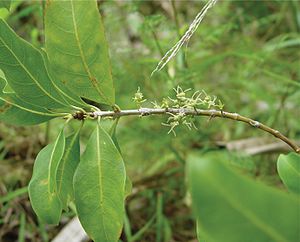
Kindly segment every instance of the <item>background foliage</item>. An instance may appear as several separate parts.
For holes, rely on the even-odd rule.
[[[179,84],[185,88],[202,89],[221,98],[225,104],[225,110],[239,113],[253,118],[282,131],[291,138],[299,139],[300,135],[299,121],[300,89],[299,49],[300,41],[300,7],[298,1],[221,1],[210,11],[189,44],[167,68],[150,78],[150,74],[163,53],[167,51],[184,32],[204,3],[200,2],[186,2],[150,1],[128,1],[124,2],[106,1],[100,3],[107,37],[110,44],[110,53],[116,92],[116,102],[122,108],[135,108],[131,98],[139,85],[148,100],[159,100],[163,97],[171,94],[172,88]],[[190,199],[186,194],[184,175],[184,165],[187,155],[194,151],[206,152],[223,148],[240,150],[231,154],[231,160],[238,166],[242,166],[251,177],[285,190],[277,174],[275,162],[281,147],[261,153],[259,142],[265,144],[277,144],[272,138],[247,126],[227,120],[210,120],[203,118],[197,119],[198,131],[188,132],[184,126],[177,129],[177,138],[166,134],[168,130],[162,126],[163,118],[127,118],[121,119],[117,132],[121,149],[129,174],[133,181],[134,188],[127,200],[126,210],[130,223],[126,224],[135,235],[132,241],[192,241],[196,239],[196,231],[190,207]],[[31,176],[33,161],[38,151],[58,135],[52,127],[63,126],[59,120],[53,120],[47,125],[19,128],[0,123],[0,238],[4,241],[10,241],[15,239],[31,241],[46,241],[52,238],[60,228],[46,227],[38,222],[30,207],[25,187]],[[17,33],[37,46],[44,46],[42,7],[39,1],[13,1],[10,14],[6,9],[0,9],[0,16],[8,21]],[[86,142],[95,123],[91,122],[83,128],[82,133]],[[231,140],[254,138],[236,146]],[[70,211],[64,215],[61,226],[74,214]],[[126,238],[124,230],[121,238]],[[248,145],[253,149],[251,154]]]

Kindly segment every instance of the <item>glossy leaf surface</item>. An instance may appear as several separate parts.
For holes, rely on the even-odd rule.
[[[279,175],[283,182],[290,191],[295,193],[300,194],[300,155],[293,152],[291,154],[285,155],[281,154],[278,159],[277,164],[277,168]]]
[[[13,93],[5,93],[4,88],[6,84],[6,81],[0,77],[0,121],[11,124],[16,125],[33,125],[45,122],[53,118],[60,116],[60,114],[49,113],[46,109],[41,108],[37,106],[32,105],[21,100]]]
[[[74,200],[73,183],[73,177],[78,164],[80,160],[80,151],[79,134],[80,130],[66,138],[66,142],[64,154],[58,166],[56,177],[57,185],[56,183],[58,197],[60,198],[63,208],[66,209],[70,201]]]
[[[103,25],[101,20],[96,1],[78,1],[74,0],[60,1],[48,0],[46,8],[45,24],[46,48],[50,62],[55,72],[60,80],[75,93],[78,95],[97,102],[112,105],[114,104],[114,91],[107,42],[105,38]]]
[[[76,207],[79,219],[83,227],[89,236],[96,242],[113,242],[118,241],[122,228],[124,216],[124,193],[126,174],[124,164],[121,156],[114,144],[111,138],[102,128],[99,124],[92,134],[87,144],[85,152],[82,156],[74,177],[74,190]]]
[[[223,241],[226,242],[251,242],[255,241],[266,242],[288,242],[297,241],[300,237],[299,223],[300,209],[300,202],[296,197],[264,185],[241,175],[229,167],[222,161],[213,159],[210,155],[200,156],[193,154],[188,159],[188,166],[187,168],[189,188],[191,193],[194,210],[196,214],[200,236],[204,236],[204,241],[215,242]]]
[[[30,200],[32,205],[33,209],[41,221],[50,224],[58,224],[62,210],[62,206],[56,192],[56,176],[58,165],[63,155],[65,143],[64,135],[62,130],[54,143],[48,145],[40,151],[35,161],[34,165],[33,174],[30,182],[28,187]]]
[[[7,81],[19,98],[29,103],[46,108],[61,108],[65,106],[68,106],[57,89],[55,88],[45,67],[45,64],[41,52],[30,44],[19,37],[15,33],[5,22],[4,20],[0,19],[0,67],[5,74]]]

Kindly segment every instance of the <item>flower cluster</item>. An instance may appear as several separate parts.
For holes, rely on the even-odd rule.
[[[176,133],[174,129],[181,124],[185,125],[190,131],[193,128],[197,129],[197,128],[194,123],[194,117],[192,116],[187,116],[184,112],[180,112],[176,114],[171,113],[169,112],[166,113],[170,115],[166,123],[162,123],[162,125],[169,127],[170,127],[168,134],[172,132],[174,135],[175,137],[176,135]]]
[[[174,88],[175,93],[175,97],[174,99],[169,97],[169,100],[173,103],[170,105],[174,108],[180,108],[195,109],[199,108],[204,107],[208,108],[215,107],[221,110],[222,110],[224,106],[220,100],[218,98],[218,103],[216,103],[217,99],[217,97],[208,95],[204,90],[200,91],[196,91],[189,97],[188,98],[187,93],[192,90],[190,88],[185,90],[184,90],[179,86],[176,87],[178,88]]]
[[[162,123],[162,125],[170,127],[168,134],[172,132],[176,136],[174,129],[181,124],[185,125],[190,130],[193,128],[197,129],[194,123],[194,117],[190,115],[186,115],[185,112],[186,109],[192,109],[196,111],[200,108],[204,107],[209,109],[213,107],[223,111],[224,104],[215,96],[211,96],[207,94],[204,90],[200,91],[196,91],[190,95],[187,94],[192,90],[190,89],[183,90],[179,85],[177,88],[174,88],[175,94],[175,98],[168,97],[168,99],[163,99],[160,105],[153,103],[155,108],[174,108],[182,110],[181,112],[175,114],[173,113],[167,112],[170,116],[166,123]]]
[[[211,108],[216,108],[223,111],[224,105],[216,96],[211,96],[207,94],[204,90],[200,91],[196,91],[190,95],[188,94],[191,90],[190,88],[185,90],[178,86],[174,90],[175,94],[174,97],[163,98],[160,103],[152,102],[154,108],[159,109],[166,109],[166,113],[170,115],[166,123],[162,123],[162,125],[170,127],[169,133],[176,134],[174,129],[181,124],[185,125],[190,130],[193,128],[197,129],[194,123],[194,117],[191,115],[186,115],[186,110],[195,110],[197,113],[197,109],[204,108],[210,109]],[[143,95],[138,87],[138,89],[133,99],[140,109],[142,103],[146,101],[143,97]],[[170,109],[179,109],[179,112],[175,113],[170,111]]]

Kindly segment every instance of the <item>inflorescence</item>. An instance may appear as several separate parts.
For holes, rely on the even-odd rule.
[[[200,91],[196,91],[190,95],[187,93],[191,91],[190,87],[189,89],[184,90],[179,86],[176,87],[178,88],[174,88],[175,96],[171,98],[172,97],[163,98],[161,102],[159,103],[155,101],[151,103],[154,108],[161,109],[166,109],[166,113],[170,116],[169,117],[166,122],[161,124],[170,128],[169,129],[168,133],[173,133],[176,137],[175,128],[181,124],[185,125],[190,131],[192,128],[197,129],[194,123],[194,117],[190,115],[185,115],[185,110],[190,109],[196,110],[204,107],[209,109],[213,107],[218,109],[222,111],[225,105],[215,96],[211,96],[207,94],[204,90]],[[141,104],[145,102],[146,100],[143,95],[139,87],[134,96],[133,101],[137,104],[138,108],[141,108]],[[168,108],[182,109],[182,111],[176,114],[168,112]]]

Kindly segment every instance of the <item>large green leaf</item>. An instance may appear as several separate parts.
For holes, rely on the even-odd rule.
[[[16,125],[32,125],[42,123],[47,121],[53,118],[63,115],[58,113],[51,113],[45,109],[32,105],[21,100],[13,93],[5,93],[4,88],[7,82],[2,78],[0,76],[0,121],[11,124]]]
[[[58,81],[57,75],[54,71],[52,67],[49,62],[49,59],[47,54],[43,49],[41,52],[43,56],[43,58],[45,62],[46,68],[52,81],[53,81],[54,86],[61,92],[62,96],[67,103],[76,107],[82,107],[82,108],[86,107],[90,107],[90,105],[89,105],[82,100],[77,94],[75,94],[71,91],[59,80]]]
[[[45,65],[41,52],[25,41],[16,35],[14,31],[6,24],[4,20],[0,19],[0,67],[5,74],[7,81],[18,97],[27,102],[45,108],[61,108],[68,105],[62,97],[60,92],[53,84]]]
[[[299,223],[300,213],[300,202],[297,197],[272,188],[245,177],[233,170],[225,163],[218,160],[212,159],[210,155],[200,156],[193,154],[188,157],[188,165],[187,169],[189,189],[191,193],[193,205],[198,221],[198,229],[203,236],[205,241],[215,242],[251,242],[255,241],[264,242],[291,242],[298,241],[300,237]]]
[[[116,147],[121,155],[122,157],[122,153],[117,139],[116,133],[116,129],[119,121],[119,118],[118,118],[114,120],[112,125],[109,131],[108,132],[112,139]],[[125,190],[124,191],[125,198],[131,194],[132,192],[132,182],[130,178],[126,172]]]
[[[290,191],[300,194],[300,155],[293,152],[287,155],[285,155],[281,154],[278,159],[277,163],[277,167],[279,175],[283,182],[287,187]]]
[[[87,233],[95,242],[112,242],[117,241],[121,233],[124,216],[124,192],[126,175],[125,168],[122,158],[109,135],[105,132],[98,123],[96,130],[92,134],[87,144],[87,146],[75,173],[74,180],[74,190],[76,207],[80,222]]]
[[[114,91],[107,42],[105,38],[103,25],[101,19],[95,0],[87,1],[78,1],[74,0],[60,1],[49,0],[46,7],[45,24],[45,33],[46,49],[53,69],[62,82],[73,91],[80,96],[102,103],[110,105],[114,105]]]
[[[80,160],[80,147],[79,138],[80,128],[78,131],[66,138],[66,142],[64,154],[59,164],[56,176],[57,186],[57,194],[61,201],[63,208],[66,209],[69,203],[74,200],[73,183],[73,177],[78,164]]]
[[[28,187],[29,195],[32,207],[35,212],[41,221],[51,224],[58,224],[62,210],[62,206],[56,192],[56,177],[58,165],[63,155],[65,144],[65,139],[63,129],[54,143],[48,145],[40,151],[35,161],[32,177]]]

